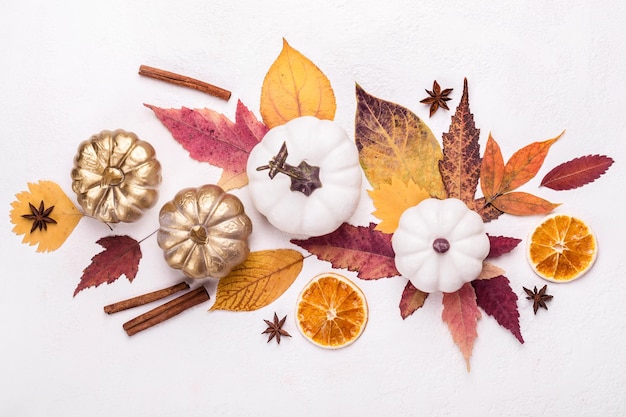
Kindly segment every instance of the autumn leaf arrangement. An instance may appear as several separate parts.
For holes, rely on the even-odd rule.
[[[547,215],[559,205],[519,189],[537,175],[552,145],[562,138],[563,132],[551,139],[531,143],[511,155],[506,162],[495,138],[489,133],[481,158],[478,129],[470,109],[468,81],[464,80],[461,98],[440,144],[425,122],[406,107],[372,96],[360,84],[356,85],[355,143],[361,168],[371,188],[368,192],[375,208],[373,216],[380,221],[364,225],[354,225],[344,222],[332,232],[318,236],[290,239],[291,243],[307,252],[284,248],[252,252],[219,281],[212,310],[251,311],[269,305],[286,291],[301,273],[304,258],[312,255],[338,269],[352,271],[361,280],[406,279],[405,289],[399,296],[400,316],[405,319],[424,306],[430,292],[443,291],[442,317],[465,360],[468,369],[482,309],[520,342],[524,343],[519,324],[518,297],[504,271],[493,263],[495,259],[514,250],[521,240],[515,237],[486,235],[481,229],[466,233],[475,235],[484,253],[475,255],[476,273],[455,284],[435,283],[407,277],[399,259],[404,248],[421,238],[403,232],[409,213],[415,208],[433,206],[435,211],[409,214],[425,220],[427,228],[441,216],[427,217],[444,209],[438,203],[453,200],[457,202],[446,222],[459,229],[471,229],[476,225],[465,218],[474,216],[481,226],[505,214],[518,216]],[[193,159],[224,169],[217,184],[225,191],[248,186],[246,167],[251,152],[270,130],[305,115],[324,120],[334,120],[336,103],[330,81],[314,63],[284,41],[282,50],[267,72],[261,89],[260,120],[239,100],[234,121],[210,109],[168,109],[146,104]],[[55,183],[48,181],[29,184],[29,191],[18,194],[10,214],[14,233],[24,235],[23,243],[38,244],[38,251],[50,251],[59,248],[84,215]],[[128,236],[107,236],[97,241],[105,250],[93,257],[74,292],[114,281],[124,274],[131,282],[136,277],[141,256],[140,242]],[[605,155],[587,155],[561,164],[546,174],[540,185],[556,190],[569,190],[592,182],[606,172],[614,161]],[[430,265],[435,253],[457,256],[455,238],[449,224],[440,225],[450,233],[450,239],[438,238],[431,248],[406,263]],[[436,81],[422,103],[430,105],[430,117],[439,109],[447,109],[452,89],[442,89]],[[425,267],[432,277],[451,272],[448,264]],[[265,321],[276,336],[288,336],[275,315],[274,322]],[[208,299],[208,294],[193,295],[195,304]]]

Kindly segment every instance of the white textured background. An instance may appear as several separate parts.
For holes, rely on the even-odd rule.
[[[626,66],[624,27],[626,8],[621,0],[399,1],[123,1],[61,2],[0,0],[0,148],[0,205],[6,210],[2,230],[2,273],[0,277],[0,416],[9,416],[413,416],[626,416],[625,296],[623,203],[626,119],[623,114]],[[418,103],[434,80],[454,89],[452,107],[458,104],[464,76],[469,79],[471,104],[483,147],[490,130],[501,145],[505,158],[525,144],[568,132],[552,149],[540,174],[523,189],[564,204],[557,211],[581,216],[595,228],[600,244],[599,258],[591,273],[575,283],[548,286],[555,299],[535,316],[521,288],[543,285],[526,264],[523,246],[496,262],[506,270],[518,295],[524,346],[486,314],[479,323],[470,374],[441,319],[441,296],[431,295],[424,308],[403,322],[397,306],[405,280],[357,281],[368,297],[370,318],[366,332],[353,346],[339,351],[320,350],[298,334],[292,314],[297,294],[312,275],[328,270],[331,265],[310,257],[301,276],[281,298],[266,308],[250,313],[210,312],[203,306],[129,339],[120,326],[140,311],[108,316],[101,310],[105,304],[172,284],[180,277],[166,266],[154,239],[144,242],[139,275],[132,285],[125,279],[71,296],[84,267],[101,248],[94,241],[110,232],[102,225],[85,219],[59,251],[39,255],[13,234],[7,217],[13,195],[40,178],[57,181],[71,196],[69,173],[77,144],[100,130],[120,128],[133,131],[154,145],[164,166],[160,205],[182,188],[218,180],[220,170],[193,161],[142,102],[164,107],[208,107],[232,117],[238,98],[257,114],[263,76],[280,51],[283,37],[322,69],[331,81],[338,101],[337,119],[352,135],[355,109],[355,81],[371,94],[407,106],[425,119],[438,137],[448,129],[451,113],[441,111],[428,120],[427,106]],[[552,167],[573,157],[593,153],[608,154],[618,161],[600,181],[577,190],[558,192],[537,188],[540,178]],[[207,80],[234,92],[230,102],[137,76],[141,63]],[[538,219],[504,216],[488,226],[490,233],[524,238]],[[252,249],[290,247],[285,237],[268,229],[257,214],[251,213],[255,226]],[[294,336],[277,346],[260,335],[273,312],[290,315],[286,328]],[[136,224],[117,227],[114,232],[140,238],[157,228],[157,207]],[[365,199],[352,223],[368,224],[371,205]],[[246,189],[236,192],[247,203]]]

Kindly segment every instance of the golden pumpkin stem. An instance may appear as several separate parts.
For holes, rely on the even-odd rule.
[[[292,166],[286,162],[288,151],[284,141],[278,153],[268,163],[268,165],[261,166],[256,168],[256,171],[269,170],[268,174],[271,180],[279,173],[285,174],[291,178],[291,182],[290,191],[300,191],[307,196],[311,195],[314,190],[323,187],[319,177],[320,168],[309,164],[304,160],[297,166]]]

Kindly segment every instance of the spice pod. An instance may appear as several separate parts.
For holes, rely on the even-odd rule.
[[[208,184],[197,188],[187,188],[178,192],[175,197],[161,208],[159,217],[160,227],[157,237],[158,243],[163,251],[166,261],[172,268],[179,269],[188,277],[197,279],[209,277],[220,278],[226,276],[232,268],[244,261],[249,254],[248,237],[252,231],[252,224],[240,200],[235,196],[226,192],[217,185]]]
[[[85,214],[107,223],[133,222],[139,219],[146,210],[154,206],[158,198],[158,187],[161,181],[161,167],[153,147],[147,142],[140,139],[133,133],[119,129],[114,131],[103,131],[80,144],[74,160],[74,166],[71,172],[72,188],[77,195],[77,199]]]

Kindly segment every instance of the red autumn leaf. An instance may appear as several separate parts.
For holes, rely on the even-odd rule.
[[[406,319],[410,315],[423,306],[425,301],[429,294],[418,289],[409,281],[408,281],[403,291],[400,302],[399,306],[402,319]]]
[[[476,295],[473,287],[471,283],[466,283],[457,291],[453,293],[443,293],[443,306],[442,319],[447,324],[453,339],[461,351],[466,361],[467,370],[470,371],[470,358],[472,353],[474,342],[477,336],[477,321],[482,316],[477,306]]]
[[[543,163],[552,144],[556,142],[564,133],[564,131],[556,137],[545,141],[532,143],[515,152],[507,162],[505,166],[504,174],[502,180],[501,187],[498,194],[502,194],[517,188],[529,181],[537,174]]]
[[[128,236],[122,236],[118,235],[104,237],[95,242],[106,249],[92,257],[92,263],[84,270],[79,283],[74,292],[74,296],[82,290],[91,287],[96,287],[104,283],[110,284],[118,279],[121,275],[125,275],[131,283],[136,276],[140,260],[142,255],[139,243],[134,239]]]
[[[559,165],[546,174],[541,182],[541,186],[545,186],[554,190],[567,190],[577,188],[594,181],[604,174],[613,163],[613,159],[604,155],[587,155],[569,161]]]
[[[479,136],[480,130],[475,127],[474,119],[469,107],[467,78],[465,79],[462,97],[451,122],[449,132],[442,135],[443,153],[443,158],[439,163],[439,168],[447,193],[447,197],[460,199],[467,204],[473,200],[479,181],[481,162],[479,151]]]
[[[521,242],[521,239],[514,238],[510,237],[498,236],[494,236],[488,235],[490,242],[490,250],[486,258],[494,258],[510,252]]]
[[[555,204],[541,198],[525,192],[509,192],[498,197],[490,203],[500,211],[510,214],[523,216],[524,215],[548,214],[561,204]]]
[[[358,277],[365,280],[384,278],[400,275],[395,266],[394,259],[395,255],[391,243],[391,235],[375,230],[375,223],[370,223],[369,227],[359,226],[354,226],[344,223],[335,231],[329,234],[304,240],[292,240],[291,242],[316,255],[319,259],[331,262],[334,268],[344,268],[357,273]]]
[[[258,121],[252,112],[248,110],[242,102],[238,100],[234,124],[226,116],[209,109],[164,109],[146,104],[170,131],[175,139],[190,153],[191,158],[203,162],[207,162],[224,170],[217,184],[226,190],[242,187],[247,184],[246,165],[249,154],[252,149],[264,136],[268,129],[263,123]]]
[[[519,319],[519,312],[517,306],[517,296],[510,287],[508,278],[502,275],[488,280],[479,280],[471,281],[475,291],[477,305],[485,311],[489,315],[495,318],[500,325],[508,330],[518,339],[520,343],[524,343],[520,328]]]
[[[481,189],[485,197],[490,199],[498,193],[501,187],[504,174],[504,160],[499,146],[490,133],[489,135],[483,157],[481,166],[480,179]]]

